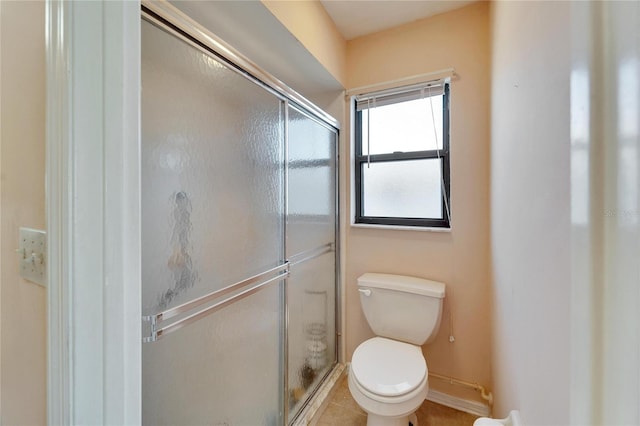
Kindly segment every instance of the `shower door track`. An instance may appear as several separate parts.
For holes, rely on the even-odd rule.
[[[322,122],[338,130],[341,128],[338,121],[294,90],[261,68],[245,56],[238,53],[235,49],[167,2],[147,1],[142,2],[141,14],[142,18],[162,28],[175,36],[208,55],[212,55],[225,63],[229,68],[261,86],[282,100],[290,101],[310,113]]]

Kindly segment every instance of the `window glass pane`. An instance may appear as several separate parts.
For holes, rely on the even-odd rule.
[[[362,110],[362,155],[367,155],[370,149],[372,155],[385,153],[419,151],[426,150],[442,149],[443,139],[442,131],[443,127],[443,96],[432,96],[431,98],[427,98],[393,104],[374,108],[372,102],[370,108]],[[370,131],[371,137],[367,137]],[[433,118],[431,113],[433,108]]]
[[[435,159],[415,160],[371,163],[368,165],[364,162],[362,173],[364,185],[363,210],[363,215],[373,217],[431,218],[442,219],[442,203],[441,160]]]

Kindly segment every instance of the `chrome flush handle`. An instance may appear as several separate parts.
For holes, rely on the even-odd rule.
[[[358,289],[359,292],[366,296],[370,296],[372,293],[373,292],[369,289]]]

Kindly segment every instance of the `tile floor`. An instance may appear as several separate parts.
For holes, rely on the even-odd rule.
[[[331,397],[329,404],[324,412],[318,420],[317,426],[366,426],[366,414],[357,404],[352,398],[348,388],[347,378],[346,375],[340,381],[337,388]],[[426,400],[417,411],[417,415],[419,426],[471,426],[477,417],[473,415],[455,410]]]

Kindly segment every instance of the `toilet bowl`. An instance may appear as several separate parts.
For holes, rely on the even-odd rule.
[[[409,422],[409,416],[417,410],[425,399],[428,389],[428,373],[425,361],[419,346],[380,337],[374,337],[361,344],[354,353],[348,380],[349,389],[354,399],[364,411],[368,413],[367,426],[407,426]],[[417,426],[415,419],[412,423]]]
[[[349,389],[354,399],[367,414],[367,426],[407,426],[410,420],[414,426],[418,426],[415,412],[425,400],[428,390],[428,370],[421,346],[435,337],[440,323],[445,286],[441,283],[414,277],[385,274],[367,273],[358,278],[361,305],[367,321],[376,335],[358,346],[353,354],[348,381]]]

